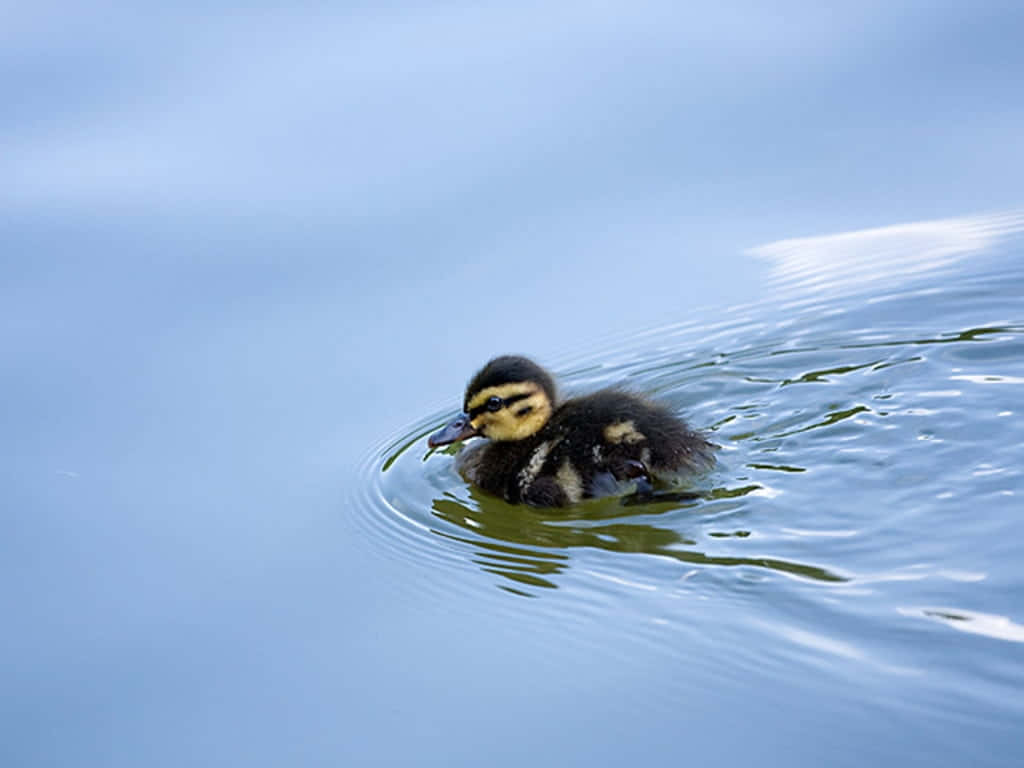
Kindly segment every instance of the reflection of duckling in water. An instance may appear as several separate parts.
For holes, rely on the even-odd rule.
[[[482,435],[491,442],[460,456],[460,471],[470,482],[513,503],[523,502],[535,506],[563,506],[587,498],[615,493],[621,482],[635,480],[639,491],[650,492],[654,478],[708,470],[714,463],[712,444],[663,406],[621,391],[607,390],[557,403],[554,381],[544,369],[524,357],[504,356],[490,361],[472,380],[465,391],[464,412],[428,439],[431,448]]]
[[[845,582],[844,576],[815,565],[765,555],[763,550],[748,558],[738,549],[726,554],[717,554],[698,544],[701,526],[697,524],[689,531],[672,526],[687,521],[687,517],[667,517],[659,525],[649,504],[629,512],[613,501],[599,501],[580,511],[579,524],[566,525],[564,516],[553,512],[549,514],[508,505],[471,487],[466,502],[449,495],[434,500],[432,507],[434,516],[451,525],[453,529],[431,529],[443,536],[471,545],[475,550],[475,562],[485,570],[529,586],[556,588],[554,578],[572,566],[571,549],[580,548],[623,554],[643,553],[671,559],[687,565],[764,569],[820,582]],[[710,491],[708,496],[725,500],[738,498],[757,490],[758,486]],[[714,531],[710,537],[744,539],[750,535],[749,531]],[[464,537],[457,533],[458,528],[466,532]],[[661,507],[663,512],[673,507]]]

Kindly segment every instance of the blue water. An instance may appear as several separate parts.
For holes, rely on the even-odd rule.
[[[10,766],[692,764],[1015,765],[1022,761],[1021,496],[1022,259],[1020,205],[1024,13],[1013,3],[704,6],[653,3],[426,7],[420,4],[161,7],[24,6],[4,13],[0,81],[7,108],[0,130],[0,508],[5,529],[0,548],[0,764]],[[699,480],[700,501],[647,508],[602,501],[560,515],[502,506],[470,489],[419,437],[454,410],[470,373],[500,352],[530,353],[579,392],[616,380],[663,398],[722,445],[718,469]]]
[[[786,728],[831,728],[806,747],[845,744],[828,762],[856,765],[873,751],[892,760],[1010,764],[1020,757],[1024,574],[1019,567],[1024,455],[1019,409],[1024,391],[1024,325],[1018,321],[1024,273],[1018,244],[969,270],[948,267],[906,286],[754,309],[713,325],[669,326],[618,339],[565,367],[564,382],[581,391],[614,381],[657,394],[711,433],[721,447],[718,469],[692,486],[703,499],[640,505],[600,499],[567,511],[513,507],[466,486],[448,456],[427,451],[423,436],[453,411],[433,415],[382,447],[362,473],[371,490],[352,502],[366,534],[391,558],[428,563],[434,578],[416,582],[414,598],[473,614],[483,602],[512,625],[551,639],[550,656],[600,658],[637,676],[614,693],[637,720],[713,702],[745,718],[754,737],[799,738]],[[860,727],[898,729],[868,746]],[[890,238],[889,261],[901,256]],[[548,670],[558,680],[575,675]]]

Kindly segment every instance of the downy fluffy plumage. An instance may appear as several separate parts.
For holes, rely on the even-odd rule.
[[[524,357],[504,356],[493,359],[475,375],[465,390],[464,412],[429,438],[429,446],[435,447],[478,436],[489,438],[488,444],[460,453],[458,466],[465,479],[512,503],[525,503],[536,506],[565,506],[586,498],[616,493],[626,481],[636,481],[638,490],[650,490],[656,478],[703,471],[714,465],[713,446],[666,407],[636,395],[612,389],[559,402],[553,378],[542,368]]]

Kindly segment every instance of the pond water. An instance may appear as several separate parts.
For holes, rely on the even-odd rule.
[[[169,4],[143,1],[121,8],[68,3],[9,4],[3,18],[0,219],[0,767],[749,765],[1024,765],[1024,448],[1024,217],[1021,212],[1024,5],[1004,2],[711,3],[361,3]],[[663,400],[720,445],[716,469],[692,481],[693,499],[634,505],[608,498],[558,512],[505,506],[461,481],[449,453],[428,451],[424,436],[454,412],[471,372],[499,353],[526,353],[555,371],[568,392],[621,383]]]
[[[717,468],[692,482],[693,500],[636,504],[608,498],[557,511],[508,506],[463,483],[448,452],[429,452],[424,437],[458,407],[462,384],[491,353],[528,350],[490,347],[491,326],[465,332],[484,354],[452,353],[439,336],[433,365],[410,371],[412,321],[400,314],[382,337],[400,346],[360,355],[361,306],[337,306],[325,266],[164,258],[137,268],[129,255],[83,265],[69,261],[21,267],[8,293],[9,403],[3,468],[8,512],[4,564],[4,765],[363,764],[469,765],[750,762],[775,753],[798,765],[1012,765],[1024,756],[1024,567],[1024,434],[1019,417],[1024,396],[1024,216],[1012,212],[773,243],[729,262],[760,271],[761,299],[741,305],[673,310],[674,321],[538,353],[571,392],[618,382],[662,399],[719,444]],[[541,316],[528,332],[538,339],[550,321]]]
[[[1024,754],[1024,570],[1020,567],[1024,529],[1024,313],[1024,252],[1017,241],[966,266],[932,243],[889,235],[885,248],[865,237],[866,253],[801,266],[774,287],[791,300],[734,310],[712,325],[692,321],[607,340],[584,354],[551,361],[564,387],[580,393],[614,383],[653,394],[709,433],[720,448],[717,469],[693,481],[694,500],[633,503],[628,499],[591,500],[566,511],[508,505],[468,485],[454,472],[453,450],[429,451],[425,436],[457,412],[462,393],[452,392],[454,407],[432,414],[383,442],[359,471],[359,491],[348,506],[361,534],[386,557],[429,565],[433,576],[411,585],[407,599],[455,612],[496,614],[502,623],[546,640],[545,672],[571,686],[577,675],[558,669],[559,661],[593,656],[624,668],[614,699],[636,719],[703,707],[709,699],[734,714],[716,727],[722,739],[732,727],[754,739],[772,738],[780,717],[807,742],[836,740],[820,730],[826,721],[851,727],[829,764],[861,764],[871,752],[955,763],[1004,764]],[[974,231],[1020,228],[1019,216],[977,224]],[[821,256],[825,242],[804,244],[803,255]],[[576,715],[606,703],[576,702]],[[891,269],[880,279],[875,257],[883,257]],[[874,729],[887,733],[882,741],[863,742]],[[686,717],[679,717],[679,738],[687,738]],[[891,276],[906,266],[903,282]]]

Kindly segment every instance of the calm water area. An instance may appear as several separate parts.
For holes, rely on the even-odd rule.
[[[588,676],[616,680],[613,689],[575,703],[576,718],[615,702],[619,728],[658,726],[682,740],[723,739],[737,727],[747,738],[720,747],[728,755],[777,739],[833,764],[862,764],[868,757],[959,764],[1009,765],[1022,756],[1024,706],[1024,572],[1020,566],[1024,533],[1024,435],[1018,418],[1024,398],[1024,260],[1019,243],[968,270],[951,269],[895,287],[745,309],[712,326],[685,322],[618,339],[558,367],[570,389],[582,391],[617,382],[657,395],[711,433],[721,446],[719,467],[691,484],[700,500],[625,505],[618,499],[586,502],[569,512],[510,506],[471,488],[454,471],[450,455],[428,452],[423,436],[458,409],[432,415],[387,442],[361,470],[363,492],[352,503],[361,530],[386,556],[427,565],[408,599],[443,602],[449,610],[475,615],[482,601],[515,632],[546,641],[544,676],[568,688],[594,683]]]
[[[546,359],[570,393],[619,382],[667,401],[721,445],[717,469],[693,482],[697,500],[628,505],[606,498],[556,512],[509,506],[468,487],[455,472],[450,454],[428,451],[424,436],[456,410],[461,389],[416,416],[415,375],[379,383],[379,397],[365,397],[346,377],[367,359],[327,359],[337,327],[322,321],[323,305],[292,305],[265,319],[265,298],[212,322],[177,314],[176,293],[204,281],[136,273],[143,294],[103,293],[107,275],[77,275],[114,305],[112,311],[83,287],[79,300],[93,312],[81,327],[60,324],[56,354],[37,355],[35,376],[9,372],[8,434],[19,437],[5,455],[6,749],[10,765],[181,763],[571,764],[635,759],[666,765],[686,755],[746,762],[771,749],[801,764],[1014,764],[1022,755],[1024,668],[1024,472],[1024,347],[1022,215],[1010,214],[767,246],[760,259],[776,258],[769,299],[644,330],[618,333]],[[381,407],[411,417],[389,433],[377,426]],[[874,257],[880,253],[892,269],[880,279]],[[309,329],[319,343],[292,343]]]
[[[1021,766],[1024,762],[1024,148],[1024,11],[1019,3],[644,3],[343,4],[11,6],[0,25],[0,90],[8,107],[0,129],[0,767],[247,766]],[[464,483],[449,451],[429,451],[425,436],[457,411],[468,377],[493,355],[526,353],[554,371],[567,394],[619,384],[662,400],[718,444],[716,468],[692,480],[693,499],[634,504],[604,498],[559,511],[505,505]]]

